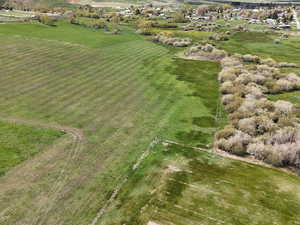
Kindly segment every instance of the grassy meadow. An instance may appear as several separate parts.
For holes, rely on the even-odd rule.
[[[281,44],[275,44],[273,40],[281,38],[278,34],[270,34],[262,32],[238,32],[231,35],[228,41],[218,43],[217,46],[220,48],[232,53],[247,54],[251,54],[266,58],[272,58],[280,62],[292,62],[300,65],[300,57],[299,59],[300,51],[300,42],[299,37],[291,37],[287,39],[283,39]]]
[[[134,225],[146,224],[150,220],[162,224],[252,224],[299,224],[299,195],[289,190],[298,190],[299,178],[278,171],[219,157],[213,154],[175,146],[156,145],[137,170],[133,172],[132,167],[156,136],[189,145],[210,148],[215,131],[226,124],[226,116],[219,102],[217,75],[221,68],[217,62],[184,60],[174,57],[178,50],[153,43],[138,35],[130,27],[120,26],[122,33],[118,35],[61,22],[52,27],[34,23],[20,24],[4,24],[0,25],[1,57],[0,91],[1,95],[0,116],[51,123],[80,129],[84,135],[74,143],[69,136],[63,141],[54,143],[50,148],[23,162],[0,178],[0,225],[20,224],[73,225],[90,224],[111,197],[117,185],[127,176],[129,177],[116,201],[111,204],[107,212],[95,224]],[[247,47],[250,43],[238,47],[238,33],[236,38],[222,43],[223,47],[238,52],[264,54],[264,50]],[[43,132],[28,127],[27,132],[32,146]],[[297,48],[292,53],[285,52],[277,57],[290,57],[292,62],[297,60]],[[44,143],[48,144],[59,135],[51,132],[51,137],[46,135]],[[180,168],[180,172],[166,172],[169,165]],[[194,36],[198,40],[206,39],[207,33],[198,33]],[[11,138],[10,143],[19,149],[22,144]],[[8,132],[1,125],[0,132]],[[257,39],[261,45],[268,44]],[[285,45],[279,48],[291,49]]]
[[[189,148],[184,148],[173,145],[166,146],[158,144],[143,164],[124,187],[104,218],[102,224],[130,224],[134,225],[145,224],[150,221],[160,224],[169,225],[192,225],[205,224],[209,225],[222,224],[238,224],[265,225],[276,224],[295,225],[300,223],[299,211],[300,207],[299,199],[300,181],[298,177],[289,175],[280,171],[221,157],[208,152],[204,152]]]
[[[43,153],[39,154],[19,165],[17,171],[13,170],[6,176],[1,177],[0,198],[2,213],[0,219],[0,224],[9,224],[26,222],[52,224],[89,224],[117,184],[119,177],[127,171],[156,136],[172,139],[184,139],[190,132],[195,133],[194,144],[208,143],[218,125],[214,120],[216,113],[215,105],[218,101],[217,75],[219,68],[217,63],[185,61],[173,58],[174,50],[146,41],[131,30],[124,27],[121,35],[114,35],[61,22],[55,28],[37,24],[1,24],[0,35],[2,46],[0,53],[2,59],[0,63],[2,70],[0,93],[1,92],[0,116],[6,117],[19,118],[59,124],[81,129],[84,135],[81,143],[64,142]],[[203,94],[206,89],[204,77],[210,77],[212,86],[209,90],[215,103],[207,103],[207,93]],[[203,116],[211,118],[212,123],[203,125],[199,122]],[[196,137],[203,133],[207,137],[200,142]],[[195,64],[200,66],[194,69]]]
[[[32,157],[43,150],[48,148],[48,146],[52,144],[59,138],[63,136],[64,132],[54,130],[34,127],[33,126],[19,125],[0,121],[0,176],[4,175],[9,169]]]

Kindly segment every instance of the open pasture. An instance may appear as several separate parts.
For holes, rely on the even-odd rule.
[[[135,225],[146,224],[150,221],[162,225],[192,225],[205,224],[209,225],[222,224],[258,224],[262,225],[279,224],[294,225],[299,224],[300,220],[298,212],[300,208],[299,181],[298,177],[289,175],[280,171],[221,157],[217,155],[189,148],[184,148],[179,146],[158,144],[149,156],[124,187],[107,214],[101,224],[111,225],[116,224],[130,224]]]
[[[63,136],[63,132],[50,129],[39,128],[32,126],[21,125],[14,123],[1,121],[0,124],[0,141],[1,145],[0,152],[0,176],[4,175],[9,169],[32,157],[36,154],[46,149],[58,139]]]
[[[143,158],[143,154],[158,136],[163,140],[167,139],[194,146],[210,147],[214,132],[226,122],[226,117],[219,103],[219,97],[217,75],[221,67],[215,62],[182,60],[175,57],[176,50],[147,41],[129,28],[121,26],[121,35],[112,35],[105,32],[59,22],[55,28],[39,24],[6,24],[0,26],[0,66],[1,70],[0,83],[0,117],[5,118],[14,118],[24,121],[34,121],[38,124],[52,124],[67,133],[63,139],[44,151],[23,162],[0,178],[0,225],[18,224],[69,225],[111,225],[141,225],[153,221],[159,224],[251,224],[285,224],[292,225],[299,221],[299,197],[297,190],[300,181],[292,176],[276,170],[255,166],[187,148],[155,144],[147,157]],[[120,194],[106,207],[116,189],[121,183]],[[133,172],[133,165],[142,158],[139,167]],[[201,34],[194,37],[198,40],[203,39]],[[236,41],[232,40],[231,45],[237,48]],[[108,210],[101,214],[103,208]]]
[[[1,61],[0,91],[1,95],[0,113],[2,117],[16,118],[71,127],[80,130],[79,134],[70,134],[64,141],[57,143],[49,149],[24,162],[5,176],[0,178],[0,204],[1,212],[0,223],[4,225],[21,223],[30,224],[89,224],[109,197],[119,181],[156,136],[171,138],[196,130],[207,133],[206,141],[211,140],[211,135],[216,128],[216,124],[202,127],[193,122],[195,117],[208,116],[215,118],[215,109],[202,101],[200,94],[194,94],[193,78],[202,74],[210,77],[214,85],[211,91],[217,93],[216,77],[220,67],[215,63],[198,62],[201,67],[190,75],[190,81],[185,81],[185,70],[176,70],[178,60],[172,59],[172,50],[145,40],[128,29],[123,30],[122,35],[114,35],[81,27],[62,23],[55,27],[33,24],[6,24],[1,26],[0,37],[2,46],[0,51]],[[200,79],[197,88],[204,88],[204,81]],[[201,72],[206,67],[211,68],[211,73]],[[189,67],[189,61],[185,61],[184,66]],[[219,95],[213,95],[217,103]]]
[[[220,48],[232,53],[247,54],[251,54],[266,58],[272,58],[280,62],[292,62],[300,65],[300,57],[299,59],[300,51],[300,44],[299,37],[295,36],[295,37],[292,36],[287,39],[282,39],[282,43],[278,44],[274,43],[274,39],[281,39],[280,35],[275,33],[253,32],[238,32],[233,34],[229,37],[229,41],[222,42],[217,44],[219,48]]]

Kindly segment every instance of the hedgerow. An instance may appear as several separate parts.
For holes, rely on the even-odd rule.
[[[220,61],[223,70],[219,73],[220,91],[223,95],[221,101],[225,109],[229,114],[229,125],[215,134],[215,148],[238,155],[252,155],[256,158],[264,161],[275,166],[292,166],[300,168],[300,111],[296,106],[289,102],[280,100],[272,102],[266,98],[266,94],[271,94],[300,89],[300,79],[297,75],[292,73],[288,74],[281,73],[278,68],[285,67],[297,67],[297,65],[285,63],[278,63],[272,59],[262,59],[257,56],[249,55],[231,55],[226,54]],[[211,52],[213,51],[209,45],[204,48],[198,47],[203,53],[206,48]]]

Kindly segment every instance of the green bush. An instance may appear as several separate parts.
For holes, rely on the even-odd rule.
[[[43,24],[50,26],[54,26],[55,24],[55,19],[54,19],[51,17],[45,14],[41,15],[38,16],[38,21]]]

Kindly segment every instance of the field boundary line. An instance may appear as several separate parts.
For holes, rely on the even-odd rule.
[[[121,182],[119,184],[114,190],[111,196],[104,205],[98,212],[93,220],[89,225],[96,225],[99,220],[104,214],[109,205],[112,203],[122,188],[124,184],[128,181],[129,177],[129,175],[125,175],[125,176]],[[142,154],[136,161],[132,167],[132,171],[134,171],[139,168],[144,159],[150,154],[150,150],[157,144],[161,142],[162,140],[157,136],[151,141],[147,148]]]
[[[164,139],[166,140],[162,140],[162,143],[168,144],[172,144],[177,145],[183,147],[190,148],[196,150],[203,151],[220,156],[226,158],[234,159],[235,160],[245,162],[250,164],[262,166],[263,167],[275,169],[279,171],[287,173],[293,175],[297,175],[296,173],[286,168],[281,168],[273,166],[269,164],[262,162],[264,161],[257,160],[254,158],[250,156],[251,157],[242,157],[235,155],[231,154],[228,152],[223,151],[215,149],[208,149],[197,147],[186,145],[185,144],[170,140]]]

